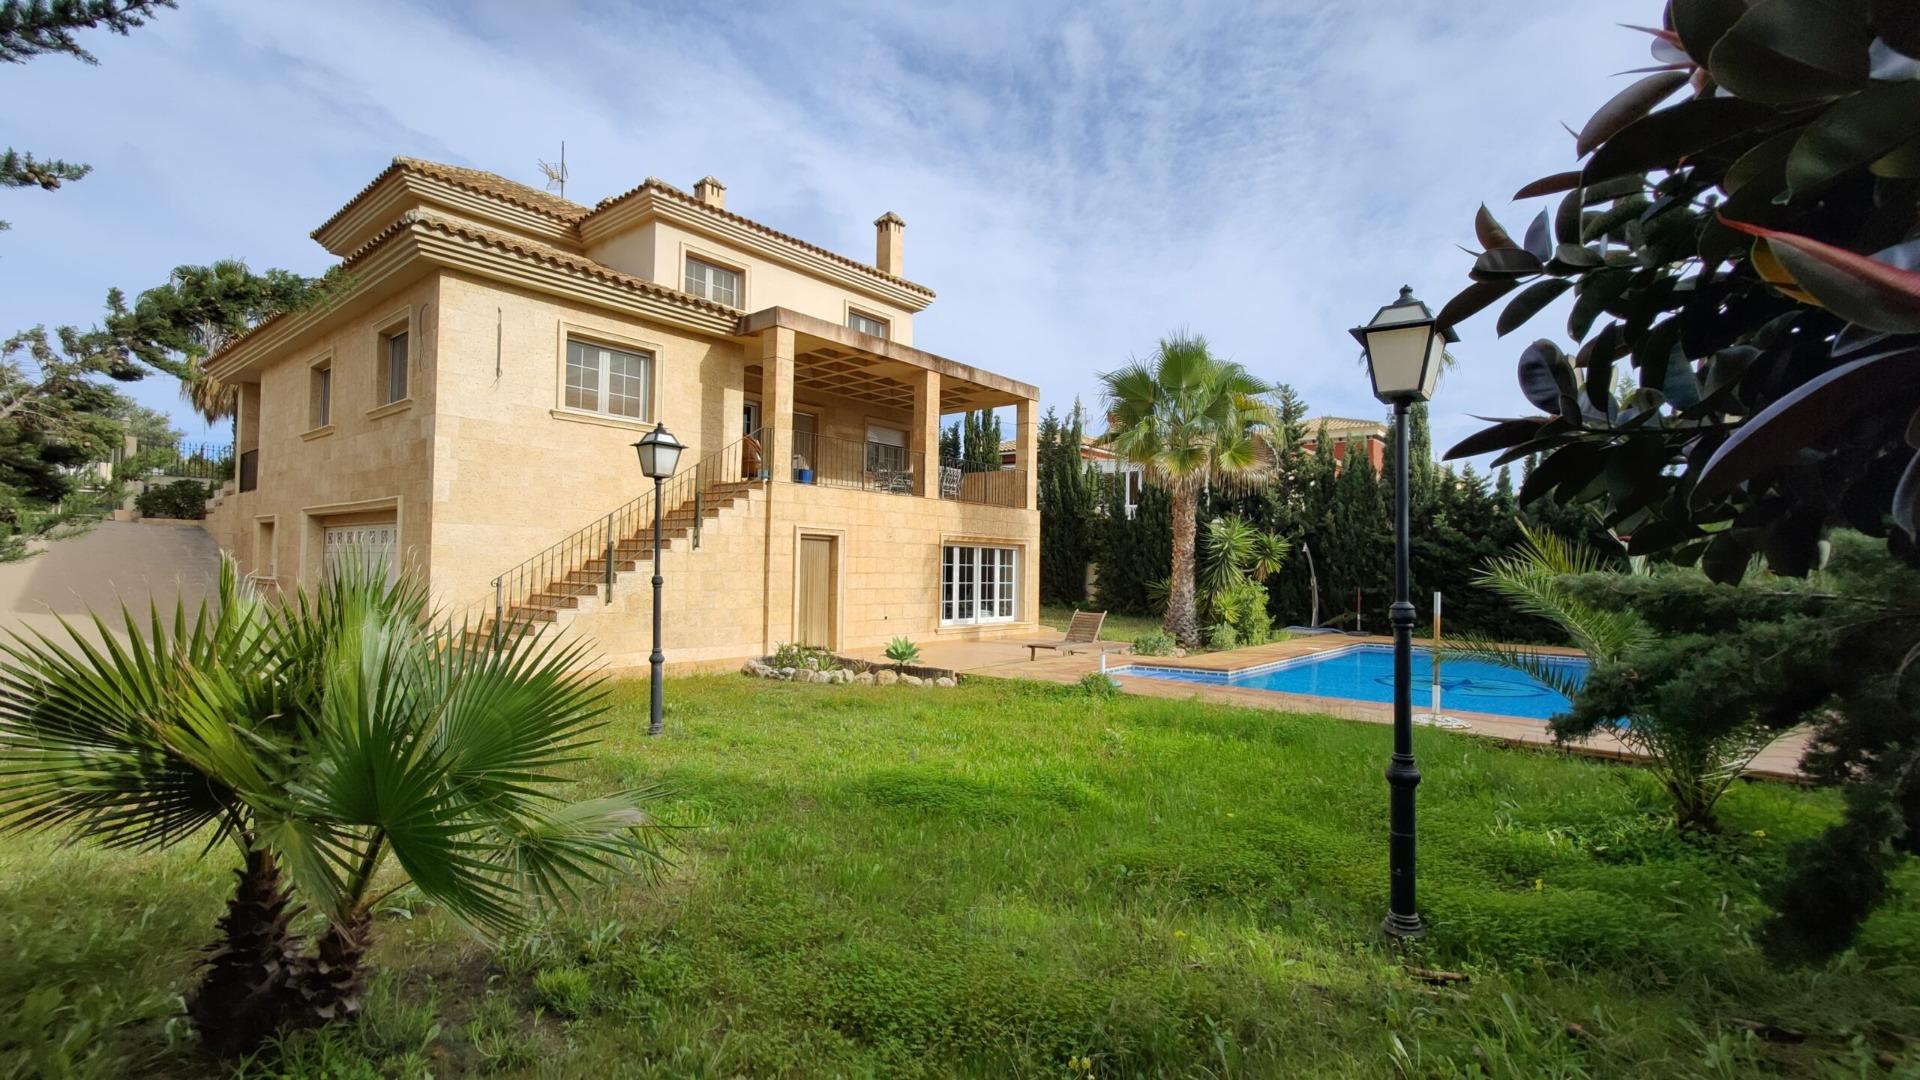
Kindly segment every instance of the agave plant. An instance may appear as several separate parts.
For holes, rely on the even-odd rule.
[[[587,749],[605,704],[598,678],[580,674],[582,647],[524,636],[493,650],[467,650],[460,628],[433,622],[418,579],[404,575],[390,585],[375,568],[348,568],[275,608],[261,603],[229,562],[222,566],[217,598],[190,617],[182,604],[169,622],[154,611],[143,629],[128,615],[122,642],[96,617],[97,645],[70,626],[65,641],[14,636],[0,661],[0,830],[54,830],[112,847],[158,850],[193,841],[206,853],[230,843],[240,856],[239,881],[188,1009],[207,1046],[221,1054],[247,1051],[278,1030],[349,1016],[358,1009],[373,909],[386,894],[408,883],[487,939],[522,927],[535,906],[569,895],[583,882],[660,864],[657,828],[644,811],[651,789],[577,801],[564,797],[559,769]],[[295,917],[308,908],[324,923],[311,947],[292,930]]]

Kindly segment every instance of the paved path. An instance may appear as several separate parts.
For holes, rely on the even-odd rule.
[[[39,554],[20,562],[0,563],[0,630],[16,633],[36,630],[63,641],[59,618],[91,629],[89,610],[117,629],[121,624],[120,608],[122,604],[144,622],[150,600],[169,615],[178,600],[185,600],[191,613],[217,589],[218,549],[210,535],[196,525],[104,521],[83,535],[53,542]]]

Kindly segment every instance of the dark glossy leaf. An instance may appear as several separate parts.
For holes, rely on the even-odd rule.
[[[1472,456],[1522,445],[1532,440],[1550,420],[1541,416],[1502,420],[1462,440],[1447,451],[1444,456],[1448,460]]]
[[[1526,478],[1516,499],[1522,505],[1527,505],[1556,489],[1569,496],[1580,493],[1598,477],[1606,464],[1605,456],[1598,446],[1588,443],[1573,443],[1549,453]]]
[[[1699,382],[1693,368],[1676,341],[1665,369],[1665,376],[1660,386],[1661,391],[1673,407],[1685,411],[1700,402]]]
[[[1721,532],[1709,541],[1701,555],[1701,569],[1712,582],[1728,585],[1737,585],[1744,576],[1752,553],[1729,532]]]
[[[1768,568],[1776,574],[1792,577],[1805,577],[1819,562],[1820,544],[1824,531],[1824,513],[1803,509],[1783,515],[1767,529],[1762,542],[1762,549]]]
[[[1612,415],[1612,382],[1614,357],[1603,351],[1597,351],[1589,356],[1585,377],[1585,388],[1587,401],[1602,414]]]
[[[1636,222],[1651,204],[1644,196],[1634,195],[1622,199],[1610,208],[1587,216],[1583,223],[1581,233],[1583,242],[1603,239],[1613,234],[1625,232],[1628,225]]]
[[[1888,46],[1909,57],[1920,58],[1920,5],[1910,0],[1871,0],[1870,7],[1873,30]]]
[[[1475,228],[1476,236],[1484,250],[1489,252],[1501,249],[1508,249],[1518,247],[1508,233],[1491,214],[1486,206],[1482,203],[1475,217]]]
[[[1895,491],[1890,509],[1893,523],[1911,538],[1920,538],[1916,533],[1916,510],[1920,508],[1920,454],[1916,454],[1906,467]]]
[[[1518,286],[1519,281],[1510,277],[1497,280],[1478,282],[1469,285],[1449,301],[1441,310],[1436,319],[1441,326],[1451,328],[1485,308]]]
[[[1698,507],[1763,472],[1786,464],[1797,452],[1824,439],[1866,408],[1887,405],[1890,391],[1910,396],[1920,384],[1920,352],[1920,348],[1853,362],[1829,370],[1795,388],[1746,421],[1717,450],[1697,476],[1690,504]]]
[[[1786,162],[1785,176],[1790,189],[1796,198],[1854,169],[1866,167],[1920,136],[1920,81],[1874,82],[1869,87],[1834,104],[1809,125],[1795,143]]]
[[[1567,364],[1564,356],[1554,343],[1545,339],[1539,339],[1522,352],[1518,365],[1518,379],[1523,393],[1531,403],[1544,412],[1557,415],[1561,410],[1561,383],[1555,373],[1555,367]]]
[[[1594,320],[1626,291],[1633,279],[1633,272],[1623,269],[1598,272],[1586,275],[1580,282],[1567,326],[1568,335],[1576,341],[1584,339]]]
[[[1604,258],[1591,248],[1579,244],[1563,243],[1556,247],[1552,261],[1570,269],[1582,270],[1599,268],[1604,265]]]
[[[1729,228],[1765,239],[1767,250],[1791,276],[1793,282],[1823,306],[1845,320],[1874,329],[1901,333],[1920,332],[1920,271],[1906,269],[1800,235],[1724,219]],[[1756,268],[1769,278],[1759,261],[1761,249],[1755,248]]]
[[[1786,187],[1786,165],[1795,145],[1805,131],[1805,127],[1791,127],[1771,135],[1737,158],[1724,174],[1722,187],[1731,194],[1737,194],[1755,183],[1763,185],[1760,191],[1749,195],[1768,198]]]
[[[1710,53],[1708,69],[1715,82],[1739,98],[1756,102],[1788,103],[1836,97],[1862,86],[1869,75],[1868,49],[1873,37],[1858,5],[1817,0],[1759,0],[1721,38]]]
[[[1548,213],[1543,210],[1537,215],[1528,228],[1523,246],[1525,250],[1532,254],[1542,263],[1551,258],[1553,243],[1550,230]]]
[[[1554,221],[1554,233],[1560,244],[1579,243],[1583,216],[1583,203],[1579,189],[1568,191],[1557,206]]]
[[[1581,173],[1577,170],[1554,174],[1538,179],[1520,188],[1512,197],[1516,201],[1570,190],[1578,187]]]
[[[1895,179],[1907,179],[1920,178],[1920,138],[1905,144],[1872,163],[1869,170],[1877,176]]]
[[[1576,155],[1584,157],[1633,122],[1642,118],[1661,102],[1687,83],[1690,74],[1682,71],[1664,71],[1644,78],[1623,89],[1593,114],[1576,138]]]
[[[1690,523],[1659,520],[1647,523],[1635,529],[1627,540],[1627,552],[1631,555],[1645,555],[1661,552],[1692,540],[1699,534]]]
[[[1470,274],[1475,281],[1484,281],[1538,274],[1544,270],[1544,262],[1526,250],[1516,247],[1506,247],[1485,251],[1478,258]]]
[[[1732,97],[1693,98],[1652,113],[1629,125],[1598,149],[1583,168],[1583,184],[1590,185],[1658,168],[1674,168],[1691,155],[1747,133],[1750,127],[1774,115],[1770,106]]]
[[[1641,385],[1664,394],[1672,359],[1677,352],[1680,325],[1677,319],[1669,318],[1655,325],[1633,345],[1633,363],[1640,373],[1639,380]]]
[[[1643,177],[1636,175],[1628,175],[1580,188],[1583,206],[1590,206],[1637,194],[1644,194],[1647,189],[1647,183]]]
[[[1744,0],[1672,0],[1669,9],[1674,30],[1682,45],[1693,60],[1703,66],[1707,64],[1713,47],[1725,33],[1748,10]]]
[[[1571,280],[1560,278],[1551,278],[1530,284],[1508,303],[1497,320],[1497,336],[1504,336],[1525,323],[1543,308],[1572,287]]]

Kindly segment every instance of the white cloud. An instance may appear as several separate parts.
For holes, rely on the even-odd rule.
[[[684,185],[709,172],[728,182],[730,207],[859,258],[871,252],[871,218],[890,208],[908,219],[907,272],[941,294],[915,327],[922,347],[1035,381],[1052,404],[1096,395],[1095,373],[1150,349],[1157,335],[1186,325],[1268,378],[1293,382],[1319,412],[1376,414],[1345,331],[1408,282],[1436,307],[1464,284],[1472,209],[1572,160],[1560,122],[1578,125],[1611,89],[1604,75],[1638,63],[1645,47],[1595,6],[1500,0],[1478,4],[1149,4],[1093,9],[994,0],[936,10],[876,1],[669,11],[623,4],[402,6],[365,1],[299,7],[230,2],[190,4],[125,39],[101,39],[97,69],[50,57],[0,71],[8,100],[40,103],[12,117],[9,143],[94,162],[97,174],[56,194],[8,193],[0,209],[16,230],[0,236],[0,326],[93,319],[106,287],[156,283],[171,265],[235,255],[314,272],[327,258],[304,236],[398,152],[450,159],[533,182],[534,162],[567,141],[572,197],[590,202],[657,174]],[[1519,341],[1493,341],[1490,314],[1466,325],[1461,367],[1434,408],[1442,443],[1476,426],[1464,414],[1524,411],[1511,376]],[[165,404],[174,392],[156,381],[141,396]]]

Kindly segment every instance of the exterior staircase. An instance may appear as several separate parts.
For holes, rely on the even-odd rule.
[[[615,591],[649,586],[652,570],[654,493],[648,492],[493,580],[494,593],[470,621],[465,643],[475,648],[572,620],[574,614],[598,609],[612,602]],[[661,551],[698,550],[703,532],[727,518],[744,517],[767,482],[759,476],[761,436],[758,432],[709,455],[662,487]]]

